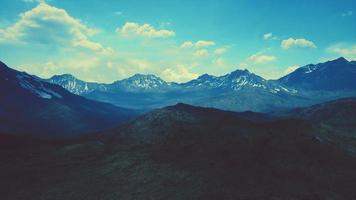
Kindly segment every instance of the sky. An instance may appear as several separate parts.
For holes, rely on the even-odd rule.
[[[0,60],[15,69],[46,78],[56,74],[71,74],[85,81],[102,82],[108,83],[126,78],[138,73],[143,74],[154,74],[167,81],[186,82],[203,74],[222,75],[238,69],[246,69],[267,79],[275,79],[290,73],[298,67],[313,63],[325,62],[342,56],[350,60],[356,60],[356,0],[271,0],[267,1],[257,0],[201,0],[197,1],[185,0],[70,0],[1,0],[0,19]]]

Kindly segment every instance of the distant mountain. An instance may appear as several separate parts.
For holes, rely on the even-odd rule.
[[[356,96],[356,67],[355,62],[350,62],[343,58],[340,58],[335,60],[315,65],[309,65],[300,68],[290,74],[275,81],[267,80],[246,70],[236,70],[228,74],[221,76],[214,76],[205,74],[195,79],[185,83],[166,82],[160,78],[154,75],[147,75],[137,74],[129,78],[109,84],[90,83],[79,80],[69,75],[55,76],[46,81],[60,85],[73,93],[78,94],[90,99],[110,103],[117,106],[122,106],[134,109],[150,110],[156,108],[172,105],[180,102],[200,106],[213,107],[226,110],[237,111],[249,111],[266,112],[310,105],[339,98]]]
[[[237,70],[226,75],[218,77],[205,74],[194,80],[181,84],[163,81],[161,78],[153,75],[147,75],[137,74],[129,78],[109,84],[96,84],[84,82],[67,75],[55,76],[46,81],[58,84],[70,91],[88,98],[130,108],[147,110],[170,105],[175,104],[180,102],[203,106],[210,106],[223,109],[238,111],[245,111],[249,110],[258,111],[265,111],[277,108],[288,108],[295,105],[304,105],[307,100],[298,97],[298,91],[281,85],[274,81],[269,81],[246,70]]]
[[[21,134],[51,137],[62,137],[73,136],[109,127],[124,121],[133,116],[134,112],[130,110],[113,106],[109,104],[94,101],[75,95],[56,85],[51,84],[31,75],[8,68],[4,63],[0,62],[0,132],[11,134]]]
[[[303,90],[307,90],[338,91],[344,91],[351,90],[356,91],[356,66],[355,62],[350,62],[342,57],[335,60],[317,64],[315,65],[312,64],[299,68],[293,72],[279,79],[278,82],[289,87]]]

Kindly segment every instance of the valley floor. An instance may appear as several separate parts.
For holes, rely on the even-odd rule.
[[[354,188],[356,184],[356,159],[342,155],[335,161],[322,156],[312,161],[307,154],[292,158],[287,156],[299,156],[295,154],[288,154],[279,153],[272,155],[260,153],[258,149],[249,149],[256,152],[247,154],[236,152],[236,156],[241,160],[240,164],[230,153],[228,149],[215,155],[206,156],[204,152],[177,152],[159,150],[151,146],[129,145],[121,144],[109,145],[91,142],[61,143],[36,142],[32,143],[2,146],[0,156],[0,199],[5,200],[72,200],[95,200],[166,199],[267,199],[312,199],[355,199],[356,195]],[[336,155],[330,155],[330,159],[334,159]]]

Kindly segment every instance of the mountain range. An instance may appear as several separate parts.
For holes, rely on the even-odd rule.
[[[125,121],[141,112],[146,112],[150,110],[180,103],[232,111],[248,111],[270,113],[279,113],[299,107],[303,107],[340,98],[356,95],[356,67],[355,62],[350,62],[343,58],[314,65],[308,65],[300,68],[278,80],[267,80],[246,70],[237,70],[223,76],[214,76],[205,74],[195,79],[185,83],[166,82],[157,76],[137,74],[129,78],[109,84],[86,82],[78,79],[71,75],[56,75],[49,79],[44,79],[14,70],[1,63],[0,86],[1,96],[0,119],[4,122],[0,126],[0,132],[37,135],[56,136],[74,135],[98,131]]]
[[[156,108],[175,104],[180,102],[198,106],[214,107],[225,110],[238,111],[244,111],[269,112],[277,110],[281,110],[290,109],[295,107],[306,106],[343,97],[354,96],[356,93],[356,67],[355,62],[350,62],[343,58],[338,59],[314,65],[310,64],[299,68],[293,72],[277,80],[267,80],[246,70],[237,70],[223,76],[214,76],[205,74],[195,79],[185,83],[166,82],[160,78],[154,75],[147,75],[137,74],[127,79],[117,81],[111,84],[106,84],[85,82],[67,74],[63,75],[57,75],[44,81],[60,85],[71,92],[93,100],[104,102],[133,109],[144,110],[150,110]]]

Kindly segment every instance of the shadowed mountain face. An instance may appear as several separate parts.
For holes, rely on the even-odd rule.
[[[331,61],[314,65],[312,64],[302,67],[296,70],[290,74],[277,81],[289,87],[305,90],[318,90],[331,91],[356,90],[356,66],[354,62],[348,62],[345,58],[341,57],[341,58]]]
[[[1,122],[0,127],[0,131],[4,133],[15,134],[23,134],[50,137],[62,137],[73,136],[109,127],[126,120],[135,113],[127,109],[120,108],[104,103],[97,102],[74,95],[59,86],[48,83],[25,73],[19,72],[9,68],[4,64],[0,62],[0,118]]]
[[[1,145],[0,157],[6,164],[0,166],[1,179],[0,183],[2,191],[0,196],[5,199],[102,199],[106,200],[117,199],[184,199],[264,199],[268,200],[277,199],[354,199],[356,195],[353,187],[356,183],[356,159],[347,151],[328,141],[320,140],[316,127],[312,122],[296,119],[279,119],[256,113],[236,113],[180,104],[153,111],[109,131],[102,132],[98,141],[85,141],[57,142],[29,140],[25,143],[19,138],[7,137],[8,144],[14,141],[13,145]],[[349,106],[341,101],[340,105]]]

